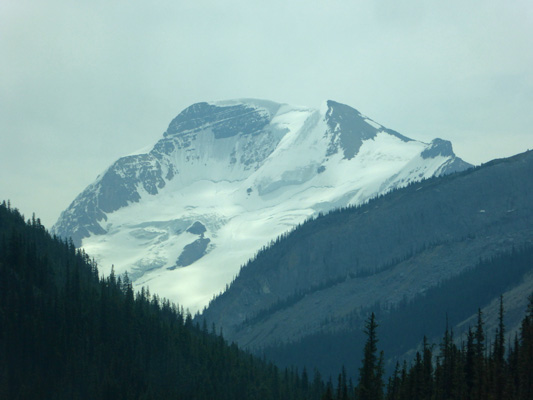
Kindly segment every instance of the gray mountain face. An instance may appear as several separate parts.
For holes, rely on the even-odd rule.
[[[364,141],[375,138],[380,129],[368,123],[368,121],[361,113],[346,105],[329,100],[327,103],[328,109],[326,114],[327,122],[330,132],[332,133],[330,145],[327,154],[328,156],[336,153],[342,149],[345,159],[352,159],[358,152]],[[387,130],[388,133],[399,138],[404,141],[412,140],[392,130]],[[336,144],[340,142],[340,147]]]
[[[260,100],[238,100],[212,103],[203,102],[188,107],[172,120],[163,136],[148,153],[125,156],[115,162],[77,197],[54,225],[53,232],[65,238],[71,237],[76,246],[81,246],[97,260],[103,273],[107,273],[113,264],[117,275],[127,271],[136,286],[150,285],[150,289],[193,310],[200,309],[234,277],[240,266],[270,241],[318,213],[367,201],[371,198],[419,180],[466,169],[471,166],[455,156],[449,142],[438,139],[429,144],[410,139],[373,121],[347,105],[329,101],[320,110]]]
[[[507,159],[495,161],[471,170],[410,185],[357,208],[334,212],[306,223],[258,255],[245,266],[227,291],[211,302],[203,317],[221,327],[227,339],[255,351],[281,343],[295,343],[320,332],[336,332],[348,329],[361,330],[362,326],[348,326],[347,321],[362,310],[377,304],[389,309],[472,268],[482,259],[490,259],[496,255],[533,244],[533,151]],[[508,300],[505,308],[512,317],[509,322],[508,331],[514,331],[521,318],[528,296],[533,289],[533,265],[531,272],[515,286],[501,289]],[[448,147],[438,142],[427,152],[446,152]],[[455,328],[459,334],[467,328],[467,320]],[[419,331],[419,340],[427,332]],[[487,324],[487,331],[495,326]],[[480,275],[480,280],[491,278]],[[487,304],[478,304],[474,310]]]
[[[209,104],[204,102],[195,104],[189,107],[179,114],[170,124],[164,136],[180,136],[187,142],[186,138],[202,130],[206,125],[210,126],[216,138],[218,139],[231,137],[237,135],[250,135],[257,134],[262,131],[265,126],[269,124],[270,118],[255,109],[241,105],[228,106],[222,107]]]
[[[187,108],[172,120],[162,138],[149,153],[123,157],[118,160],[91,185],[79,195],[61,216],[53,228],[55,233],[63,237],[71,237],[76,245],[80,246],[83,238],[107,233],[99,222],[107,220],[106,215],[140,200],[142,190],[151,195],[156,196],[162,188],[180,172],[179,167],[169,159],[172,153],[179,151],[185,152],[187,161],[194,162],[197,155],[190,149],[199,134],[205,134],[206,129],[210,129],[214,134],[215,139],[223,139],[233,137],[241,137],[239,159],[235,147],[230,153],[230,165],[238,163],[242,164],[248,169],[255,168],[273,152],[281,137],[270,140],[259,140],[258,136],[272,138],[269,126],[272,116],[282,105],[268,102],[269,114],[260,109],[243,104],[222,106],[205,103],[195,104]],[[356,110],[346,105],[331,101],[327,101],[328,110],[325,116],[328,128],[329,142],[326,157],[342,151],[345,159],[352,159],[358,152],[363,142],[374,138],[380,129],[404,141],[412,140],[392,130],[369,124],[367,119]],[[439,174],[444,174],[466,169],[472,166],[455,156],[448,141],[437,139],[421,154],[424,159],[440,156],[451,157]]]
[[[249,137],[240,141],[246,149],[238,161],[235,157],[235,152],[232,153],[230,164],[241,163],[247,168],[252,168],[265,159],[274,150],[276,142],[266,143],[259,140],[254,143],[252,137],[258,135],[269,136],[263,130],[268,124],[271,117],[260,110],[245,105],[225,106],[221,107],[204,103],[197,103],[185,109],[170,123],[167,130],[149,153],[123,157],[118,160],[94,183],[81,193],[61,216],[52,230],[61,237],[71,237],[76,246],[81,246],[82,239],[94,235],[99,235],[107,233],[98,222],[107,220],[106,215],[140,200],[140,190],[154,196],[181,171],[169,158],[176,151],[185,151],[187,161],[194,162],[196,155],[188,150],[200,132],[211,129],[216,139],[222,139],[237,136]]]

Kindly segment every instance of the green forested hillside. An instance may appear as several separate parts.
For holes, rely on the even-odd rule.
[[[33,218],[26,222],[19,212],[4,203],[0,207],[0,398],[5,399],[291,399],[318,398],[322,392],[321,381],[318,377],[314,384],[309,383],[306,374],[301,377],[294,371],[279,371],[275,366],[243,352],[234,345],[229,346],[212,328],[194,326],[188,313],[144,290],[135,295],[127,276],[99,278],[96,264],[85,254],[72,245],[49,235],[37,219]]]

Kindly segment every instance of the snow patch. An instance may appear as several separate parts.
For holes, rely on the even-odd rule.
[[[87,253],[95,257],[103,274],[109,274],[112,264],[118,274],[128,271],[136,288],[148,285],[151,291],[187,307],[193,312],[202,308],[232,280],[244,263],[272,240],[320,212],[327,212],[333,208],[364,203],[375,196],[437,174],[451,158],[440,155],[427,159],[420,155],[432,145],[412,140],[406,141],[384,130],[382,126],[364,116],[364,121],[379,130],[374,137],[362,141],[357,153],[349,160],[340,152],[328,154],[331,139],[325,113],[331,112],[325,101],[319,110],[252,99],[242,99],[208,103],[220,107],[242,104],[268,114],[270,122],[259,132],[215,138],[212,124],[198,125],[192,132],[180,131],[179,135],[167,136],[153,148],[159,150],[135,164],[135,155],[145,155],[146,148],[134,153],[128,170],[120,171],[123,180],[134,179],[139,200],[105,215],[97,224],[108,233],[84,238],[82,244]],[[83,217],[75,207],[85,207],[86,214],[93,205],[87,199],[100,197],[104,192],[100,178],[93,184],[60,217],[72,224]],[[156,195],[147,192],[141,177],[141,167],[157,178],[159,173],[164,184],[157,187]]]

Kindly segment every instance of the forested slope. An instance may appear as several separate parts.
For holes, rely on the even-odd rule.
[[[422,335],[443,331],[444,316],[434,312],[420,296],[456,277],[454,286],[441,293],[438,310],[455,316],[453,322],[466,328],[465,322],[472,318],[478,307],[487,307],[503,293],[508,299],[510,331],[517,328],[533,283],[530,263],[520,270],[507,267],[514,253],[521,251],[529,254],[533,239],[533,153],[529,151],[507,159],[496,160],[474,169],[444,177],[433,178],[387,194],[358,207],[342,209],[306,222],[290,233],[281,237],[263,250],[243,268],[228,290],[213,300],[201,317],[224,327],[225,336],[243,346],[259,352],[280,346],[282,358],[288,362],[290,354],[298,353],[305,356],[320,353],[319,359],[327,358],[327,346],[331,345],[347,358],[358,360],[360,352],[347,352],[345,347],[337,346],[336,334],[356,338],[369,311],[384,314],[408,305],[414,314],[408,319],[400,318],[399,322],[416,319],[421,309],[429,316],[439,318],[439,327],[429,326],[435,321],[420,316],[413,340],[421,341]],[[487,287],[460,286],[472,268],[477,272],[470,282],[487,282]],[[297,345],[327,333],[332,336],[330,340],[303,347]],[[483,268],[489,265],[497,266],[498,273],[490,273]],[[454,296],[463,296],[464,302],[458,304],[451,301]],[[360,341],[354,344],[352,348],[361,349]],[[397,333],[385,332],[393,339]],[[296,345],[294,352],[288,349]]]
[[[3,203],[0,207],[0,399],[175,399],[179,398],[204,399],[299,399],[309,396],[318,399],[322,392],[320,379],[313,386],[292,371],[280,371],[273,365],[246,354],[234,345],[230,346],[216,332],[193,325],[190,315],[145,290],[135,295],[127,276],[99,278],[96,264],[84,253],[76,250],[73,244],[51,237],[36,218],[25,221],[18,211]]]
[[[3,203],[0,207],[0,398],[19,399],[260,399],[358,400],[467,399],[477,398],[527,400],[533,393],[533,296],[514,340],[506,344],[502,302],[498,311],[486,316],[479,312],[477,323],[469,328],[465,341],[460,347],[454,343],[453,332],[447,328],[438,348],[426,342],[417,354],[398,363],[390,378],[384,371],[383,345],[390,345],[380,337],[387,329],[396,335],[401,346],[402,332],[397,330],[398,323],[382,314],[367,319],[365,333],[348,339],[343,345],[360,346],[363,355],[353,362],[358,365],[357,374],[347,373],[335,351],[329,351],[339,373],[336,380],[330,378],[325,385],[317,371],[311,380],[304,368],[299,375],[293,368],[281,371],[274,365],[245,353],[234,345],[228,346],[219,334],[194,324],[190,315],[144,290],[135,295],[127,276],[99,278],[96,264],[84,253],[76,250],[73,245],[49,236],[38,219],[24,220],[20,213]],[[511,283],[528,268],[533,252],[531,248],[523,248],[481,264],[461,278],[461,285],[473,286],[473,290],[486,289],[490,279],[474,282],[475,270],[481,268],[496,275],[505,285]],[[453,280],[419,297],[432,307],[436,315],[447,309],[441,295],[454,285]],[[397,306],[393,314],[395,318],[410,317],[404,310],[421,305],[419,300]],[[498,319],[497,331],[492,336],[485,328],[483,318]],[[498,270],[502,263],[508,263],[507,273]],[[428,319],[427,310],[419,310],[421,318]],[[452,301],[461,303],[467,295],[463,294]],[[489,297],[496,287],[484,292]]]

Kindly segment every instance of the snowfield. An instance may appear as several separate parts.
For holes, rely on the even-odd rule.
[[[151,149],[139,152],[119,160],[82,193],[62,215],[53,229],[62,236],[73,236],[91,256],[95,257],[103,274],[109,274],[112,264],[117,274],[128,272],[136,287],[149,287],[150,291],[195,311],[201,309],[234,278],[243,264],[273,239],[320,212],[343,206],[362,203],[377,195],[425,178],[469,167],[451,152],[451,144],[442,151],[436,142],[428,144],[401,137],[348,107],[329,101],[318,110],[257,100],[234,100],[215,103],[200,103],[185,110],[172,122],[164,137]]]

